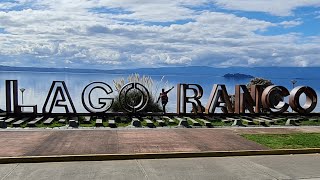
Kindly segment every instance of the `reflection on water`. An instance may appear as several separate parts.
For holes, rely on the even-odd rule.
[[[97,81],[105,82],[111,86],[114,91],[110,96],[115,96],[118,92],[114,89],[113,80],[127,77],[127,75],[100,74],[66,73],[62,73],[18,72],[0,72],[0,108],[5,110],[5,80],[18,80],[19,88],[25,88],[24,95],[24,104],[29,105],[37,104],[39,113],[41,110],[51,85],[52,81],[65,81],[70,94],[77,111],[78,112],[87,112],[82,105],[81,98],[81,94],[85,86],[92,82]],[[234,86],[237,84],[245,84],[249,81],[248,79],[232,80],[217,76],[186,76],[175,76],[177,75],[165,76],[160,75],[158,76],[152,76],[154,83],[151,93],[155,96],[158,96],[162,88],[168,89],[178,83],[193,83],[200,84],[203,88],[204,94],[201,100],[204,106],[205,106],[209,97],[213,84],[225,84],[229,93],[234,93]],[[299,80],[296,85],[306,85],[314,88],[319,95],[320,85],[316,79],[305,79],[303,80]],[[168,112],[176,112],[176,88],[169,93]],[[280,79],[271,79],[273,83],[284,86],[290,90],[293,88],[289,78],[282,78]],[[100,93],[95,93],[92,98],[96,100]],[[21,92],[19,92],[19,102],[21,105]],[[319,112],[320,109],[318,105],[315,111]]]

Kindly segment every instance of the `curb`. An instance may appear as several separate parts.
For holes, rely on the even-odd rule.
[[[307,149],[288,149],[266,150],[262,150],[228,151],[221,151],[199,152],[179,152],[161,153],[121,154],[98,154],[76,155],[65,155],[43,156],[31,156],[9,157],[0,157],[0,164],[19,163],[32,163],[55,162],[61,162],[84,161],[98,161],[121,160],[146,159],[183,158],[209,157],[217,157],[240,156],[245,156],[268,155],[277,155],[300,154],[309,154],[320,153],[320,148],[309,148]]]

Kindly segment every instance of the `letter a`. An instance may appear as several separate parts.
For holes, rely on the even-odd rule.
[[[212,90],[207,104],[205,109],[205,113],[207,114],[214,113],[216,108],[218,107],[222,107],[221,108],[224,113],[233,113],[234,111],[232,105],[232,104],[228,95],[225,85],[221,84],[215,84]],[[225,106],[223,105],[221,104],[225,104]],[[219,88],[220,86],[220,90]]]
[[[54,107],[62,107],[64,108],[66,113],[70,113],[70,108],[72,111],[71,113],[76,113],[76,110],[74,106],[71,98],[65,83],[64,81],[53,81],[47,97],[42,110],[44,114],[45,113],[52,113]],[[51,105],[50,106],[49,111],[47,111],[48,102],[51,101]],[[59,94],[61,98],[59,100],[58,96]],[[53,93],[54,90],[54,95]]]

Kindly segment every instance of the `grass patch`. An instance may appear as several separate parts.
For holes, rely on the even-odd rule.
[[[305,121],[301,121],[300,124],[300,125],[307,126],[320,126],[320,122],[318,120],[314,120],[310,121],[309,120]]]
[[[194,119],[202,126],[205,126],[205,123],[198,118]]]
[[[44,125],[43,122],[39,123],[36,124],[36,127],[41,128],[50,127],[48,128],[61,127],[66,125],[66,123],[60,123],[56,120],[55,120],[51,123],[53,124],[48,125]]]
[[[213,121],[210,123],[214,126],[231,126],[232,125],[232,121],[228,122],[230,121],[225,122],[223,121]]]
[[[273,149],[289,149],[310,148],[320,148],[320,133],[298,133],[294,134],[247,134],[241,135],[247,139],[254,141],[260,144],[264,145]]]
[[[167,126],[171,127],[174,126],[178,126],[179,122],[177,119],[173,118],[170,118],[174,121],[173,122],[169,122],[169,119],[165,118],[162,120],[164,120],[167,125]]]
[[[187,121],[189,126],[193,126],[193,122],[192,121],[188,119]]]
[[[95,127],[95,120],[90,120],[90,123],[83,123],[83,122],[78,125],[81,127]]]
[[[103,127],[109,127],[108,119],[102,121]]]
[[[275,121],[275,125],[277,125],[284,126],[286,122],[287,119],[285,118],[281,118],[283,119],[279,119],[278,121]]]
[[[126,122],[116,123],[117,127],[126,127],[130,125],[131,123],[131,121]]]

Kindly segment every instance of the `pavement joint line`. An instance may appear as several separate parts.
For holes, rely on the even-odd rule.
[[[123,160],[146,159],[159,159],[182,158],[210,157],[218,157],[241,156],[247,156],[270,155],[277,155],[300,154],[313,154],[320,153],[320,148],[307,148],[305,149],[287,149],[265,150],[252,150],[230,151],[219,151],[197,152],[181,152],[159,153],[147,153],[125,154],[95,154],[73,155],[63,155],[41,156],[30,156],[8,157],[0,157],[0,164],[21,163],[31,163],[54,162],[60,162],[83,161],[100,161]]]
[[[10,176],[19,165],[19,162],[15,167],[10,170],[10,172],[8,172],[5,176],[0,179],[3,180]]]
[[[149,178],[146,171],[138,159],[135,159],[136,162],[143,173],[146,178],[146,179],[150,179]]]

